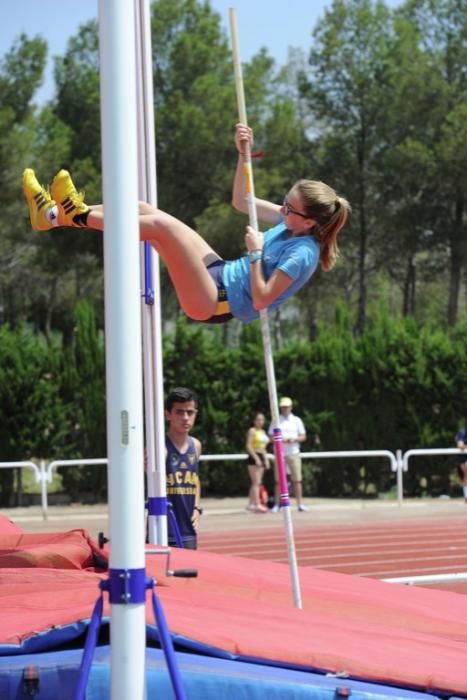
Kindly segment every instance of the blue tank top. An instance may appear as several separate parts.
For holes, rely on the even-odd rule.
[[[268,280],[275,269],[280,269],[292,279],[292,283],[268,308],[270,310],[280,305],[306,283],[315,271],[319,262],[320,252],[319,245],[311,235],[292,237],[282,220],[279,224],[264,233],[264,241],[262,266],[265,279]],[[247,322],[258,318],[259,314],[253,307],[251,294],[250,265],[247,255],[235,260],[226,262],[223,272],[223,282],[226,289],[231,312],[235,317]]]
[[[186,453],[180,453],[166,434],[166,480],[167,498],[172,506],[183,541],[196,540],[196,533],[191,522],[199,478],[198,474],[199,462],[193,438],[188,437],[188,447]],[[172,531],[169,516],[168,525],[169,543],[175,544],[175,535]]]

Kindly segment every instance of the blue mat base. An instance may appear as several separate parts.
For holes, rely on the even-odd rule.
[[[353,700],[436,700],[434,695],[375,684],[268,666],[177,652],[176,656],[187,696],[192,700],[268,700],[332,700],[351,696]],[[39,674],[39,692],[36,696],[42,700],[72,700],[82,655],[81,649],[23,655],[0,657],[0,700],[23,700],[30,696],[23,691],[23,671],[30,666],[36,667]],[[148,697],[156,697],[170,700],[174,697],[163,653],[158,649],[146,649],[146,681]],[[86,700],[105,700],[110,697],[110,648],[106,646],[96,648],[86,694]]]

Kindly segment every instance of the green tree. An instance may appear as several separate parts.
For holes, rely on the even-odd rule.
[[[380,245],[379,256],[381,261],[394,259],[394,247],[404,249],[405,259],[398,267],[404,271],[404,311],[414,313],[415,306],[416,270],[421,268],[425,281],[437,275],[448,283],[447,319],[450,326],[456,321],[462,271],[465,267],[466,251],[464,191],[467,156],[465,145],[465,113],[467,101],[465,66],[466,4],[462,0],[437,2],[410,0],[396,12],[388,73],[391,98],[385,121],[386,132],[384,154],[380,171],[386,174],[381,180],[381,189],[390,205],[388,215],[398,235],[389,237]],[[393,266],[392,274],[397,277],[398,271]]]
[[[73,129],[69,156],[69,163],[75,170],[81,161],[88,159],[95,167],[96,173],[101,172],[100,119],[100,94],[97,23],[92,20],[78,28],[77,35],[69,40],[65,56],[55,58],[56,98],[54,102],[54,109],[58,118]]]
[[[6,224],[2,229],[0,240],[0,320],[14,325],[26,317],[32,290],[25,283],[31,267],[34,249],[26,234],[24,206],[19,188],[21,168],[29,154],[35,128],[35,118],[32,99],[42,80],[47,50],[44,41],[38,38],[30,40],[25,35],[21,35],[0,62],[0,161],[2,165],[0,175],[0,203]]]
[[[63,359],[61,389],[66,403],[73,407],[74,417],[69,432],[71,443],[75,456],[86,458],[105,457],[107,453],[106,434],[105,352],[103,335],[97,325],[95,312],[88,302],[82,301],[76,305],[74,312],[75,327],[71,347],[64,350]],[[106,492],[106,471],[99,467],[84,467],[79,472],[67,469],[63,474],[63,481],[65,488],[76,496],[80,492],[88,492],[96,499],[103,498]]]
[[[404,8],[404,12],[416,25],[419,32],[420,44],[430,59],[433,71],[443,85],[441,109],[435,110],[438,115],[437,129],[433,145],[438,165],[434,180],[437,200],[437,216],[435,220],[435,232],[442,242],[447,242],[449,246],[449,295],[447,307],[447,317],[449,325],[453,325],[457,318],[461,275],[467,261],[467,245],[466,241],[467,225],[465,194],[467,182],[467,154],[465,117],[467,108],[467,5],[465,0],[409,0]]]
[[[34,459],[50,459],[67,456],[66,438],[68,431],[69,409],[60,394],[60,348],[58,344],[47,345],[44,339],[24,327],[11,330],[6,324],[0,327],[0,352],[2,359],[0,370],[0,403],[1,409],[0,432],[0,443],[2,447],[1,461],[20,461]],[[10,505],[13,493],[13,471],[3,469],[0,478],[0,498],[2,505]]]
[[[329,181],[349,199],[353,206],[353,229],[358,235],[355,270],[358,276],[358,291],[356,331],[363,332],[366,316],[369,255],[369,234],[381,226],[381,204],[374,184],[380,140],[379,126],[384,120],[387,101],[385,97],[386,67],[389,39],[391,32],[390,12],[383,3],[369,0],[335,0],[313,32],[314,42],[309,58],[310,74],[302,80],[303,94],[308,98],[309,108],[319,126],[323,169],[326,173],[325,180]]]

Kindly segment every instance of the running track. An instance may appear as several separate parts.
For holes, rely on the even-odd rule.
[[[467,573],[467,518],[462,517],[445,519],[426,519],[414,521],[381,522],[299,525],[294,524],[294,536],[298,565],[379,579],[396,577]],[[287,563],[288,559],[284,528],[280,525],[267,528],[251,528],[219,533],[209,532],[201,534],[199,542],[200,549],[230,555]],[[467,581],[426,583],[422,585],[467,594]],[[254,517],[271,517],[267,514]]]

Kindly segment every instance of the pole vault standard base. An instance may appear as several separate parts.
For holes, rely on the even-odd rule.
[[[183,687],[170,633],[166,621],[162,606],[155,592],[155,583],[154,579],[145,575],[145,569],[137,569],[131,570],[115,569],[109,571],[109,579],[99,582],[101,593],[94,607],[86,639],[79,671],[78,681],[74,695],[74,700],[85,700],[85,695],[94,653],[102,620],[104,591],[108,593],[111,605],[119,605],[140,604],[145,602],[147,588],[152,590],[152,602],[155,620],[159,633],[159,638],[167,665],[176,700],[186,700],[186,695]]]

